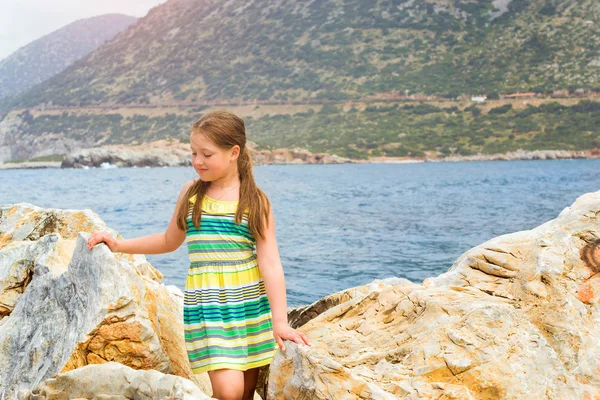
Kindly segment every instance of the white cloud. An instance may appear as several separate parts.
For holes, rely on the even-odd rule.
[[[141,17],[145,15],[153,7],[166,1],[163,0],[28,0],[0,0],[0,60],[4,58],[19,48],[43,36],[63,27],[76,20],[111,13],[118,13]]]

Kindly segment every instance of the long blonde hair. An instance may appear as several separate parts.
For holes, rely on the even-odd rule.
[[[251,232],[255,238],[264,238],[265,229],[268,225],[268,218],[270,211],[270,202],[267,196],[256,184],[253,176],[251,155],[246,145],[245,125],[243,119],[226,110],[215,110],[201,117],[192,127],[190,135],[201,134],[217,146],[227,150],[236,145],[240,147],[240,154],[237,160],[237,164],[240,183],[240,192],[238,205],[235,215],[235,224],[241,224],[243,215],[247,212],[248,225]],[[178,206],[178,216],[177,225],[181,230],[186,231],[188,227],[186,221],[189,210],[189,200],[193,195],[197,196],[192,213],[192,220],[196,229],[200,229],[201,217],[201,205],[210,183],[198,179],[189,189],[187,193]]]

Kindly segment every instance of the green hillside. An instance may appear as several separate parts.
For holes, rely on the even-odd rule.
[[[311,101],[355,99],[387,93],[420,93],[454,97],[461,94],[525,91],[531,90],[546,93],[554,90],[583,88],[599,90],[600,48],[600,3],[595,0],[503,0],[423,0],[419,1],[397,0],[320,0],[304,1],[232,0],[225,3],[221,1],[172,0],[154,9],[131,28],[55,77],[21,95],[0,102],[0,111],[17,107],[30,107],[43,103],[65,106],[101,104],[167,104],[175,102],[201,102],[208,100],[230,102],[257,100],[284,101]]]
[[[503,153],[520,149],[577,150],[600,148],[600,101],[582,100],[565,104],[555,101],[545,101],[538,105],[515,108],[511,102],[501,101],[483,106],[445,104],[417,103],[392,103],[367,106],[363,109],[351,108],[344,111],[340,105],[330,105],[293,113],[289,106],[276,107],[262,113],[260,106],[246,113],[235,110],[246,119],[249,138],[262,148],[301,147],[316,152],[327,152],[356,159],[380,156],[398,157],[431,155],[436,156]],[[195,109],[189,112],[169,113],[155,116],[139,114],[124,117],[119,113],[86,114],[65,112],[52,115],[41,113],[35,116],[26,111],[20,115],[23,121],[19,129],[23,137],[34,137],[39,131],[50,137],[67,133],[69,138],[93,137],[105,144],[148,142],[168,137],[189,141],[189,128],[202,110]]]

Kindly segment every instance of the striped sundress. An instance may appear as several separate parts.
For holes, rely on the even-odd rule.
[[[202,215],[199,231],[192,224],[191,213],[196,200],[195,195],[190,200],[190,207],[187,219],[186,239],[190,261],[190,267],[186,281],[184,297],[184,323],[186,346],[193,373],[199,373],[223,368],[243,371],[269,364],[275,355],[277,348],[273,335],[271,310],[266,293],[265,286],[259,270],[255,249],[255,239],[249,229],[246,216],[238,226],[234,220],[238,202],[216,200],[204,195],[202,207]]]

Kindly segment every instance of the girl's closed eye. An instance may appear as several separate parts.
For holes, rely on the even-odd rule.
[[[204,154],[204,156],[208,158],[209,157],[213,155],[211,154]]]

